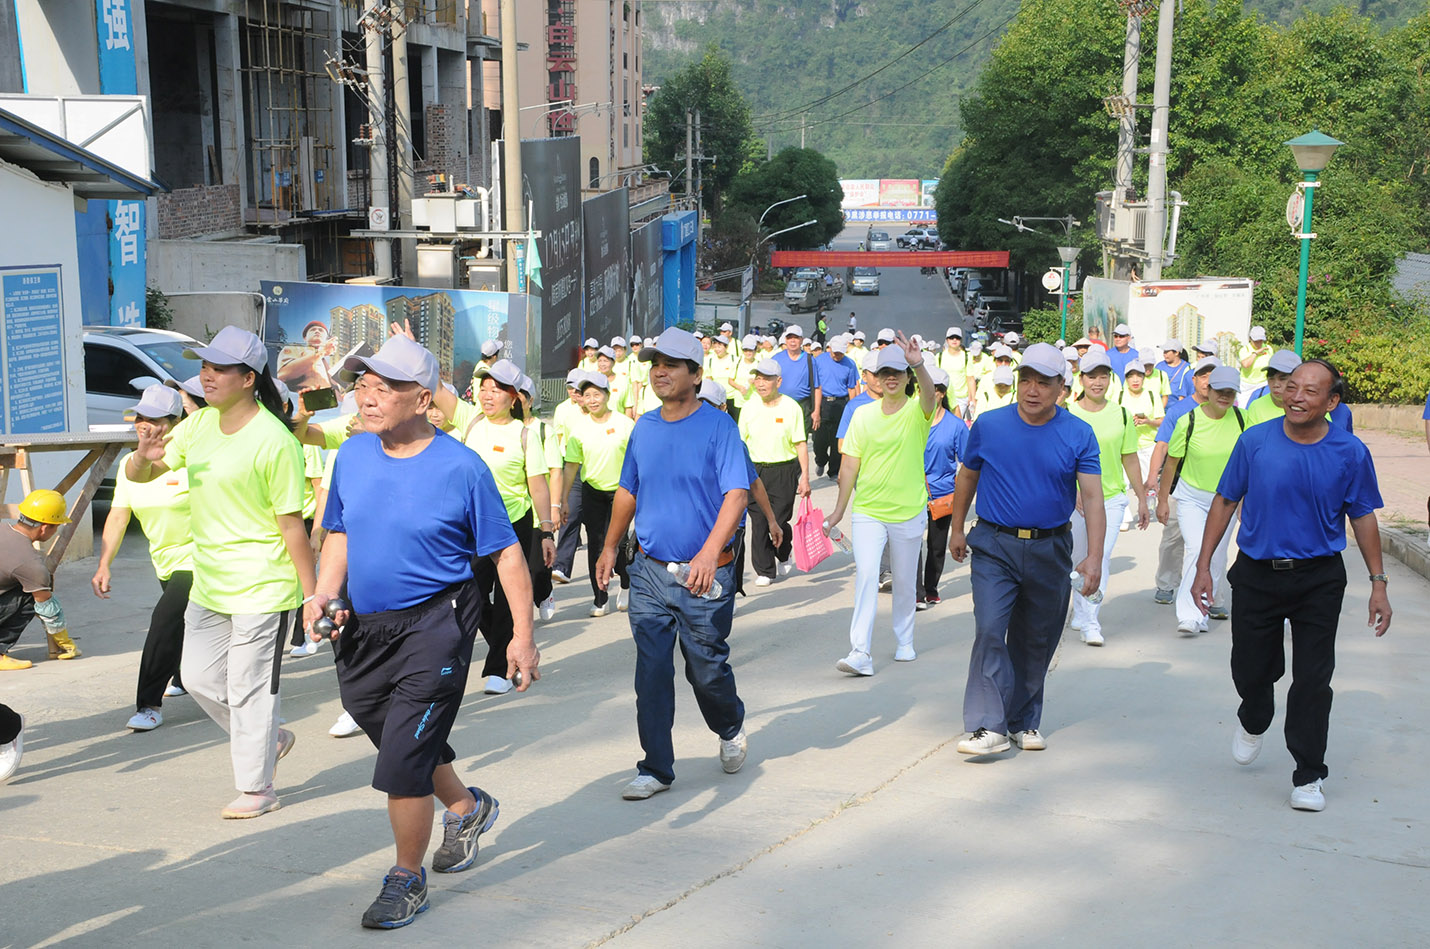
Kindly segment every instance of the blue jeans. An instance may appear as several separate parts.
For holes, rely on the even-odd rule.
[[[737,694],[733,671],[728,663],[729,649],[727,642],[733,618],[734,564],[718,568],[716,577],[723,588],[721,597],[710,601],[691,594],[668,573],[664,565],[639,552],[629,568],[631,584],[628,615],[636,648],[635,688],[639,739],[645,756],[638,763],[638,771],[668,784],[674,780],[674,756],[672,734],[675,710],[673,647],[678,643],[685,660],[686,673],[707,726],[723,740],[733,738],[743,726],[744,706]]]
[[[1002,734],[1040,727],[1046,671],[1061,637],[1071,592],[1070,584],[1072,537],[1066,534],[1035,540],[1018,538],[981,523],[968,532],[968,544],[972,552],[970,569],[975,620],[975,632],[964,699],[964,726],[970,733],[981,727]]]

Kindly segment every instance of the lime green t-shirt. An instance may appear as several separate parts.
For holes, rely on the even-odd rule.
[[[159,580],[166,580],[176,571],[192,571],[193,540],[191,531],[187,471],[181,469],[167,472],[147,483],[135,483],[126,478],[125,469],[129,455],[120,459],[111,507],[131,510],[137,519],[149,543],[149,554]]]
[[[304,475],[303,482],[304,498],[302,512],[304,520],[312,519],[316,512],[316,493],[312,484],[313,479],[322,479],[325,467],[324,449],[303,443]]]
[[[618,487],[627,445],[635,423],[628,416],[609,410],[605,417],[599,420],[587,414],[573,424],[566,447],[565,460],[582,464],[581,477],[584,482],[601,491],[614,491]]]
[[[356,413],[348,413],[323,423],[320,427],[323,434],[324,443],[322,448],[328,450],[336,450],[349,438],[349,426]]]
[[[712,356],[705,377],[712,380],[727,389],[727,396],[732,396],[736,393],[729,392],[729,381],[736,373],[740,364],[740,358],[734,354],[728,354],[724,357]]]
[[[1132,412],[1110,401],[1100,411],[1090,411],[1082,406],[1081,402],[1072,402],[1067,406],[1070,413],[1085,422],[1092,428],[1098,444],[1104,500],[1123,494],[1126,487],[1126,480],[1122,457],[1127,454],[1135,454],[1138,448],[1138,434]]]
[[[949,374],[950,378],[947,393],[950,400],[960,400],[968,397],[967,380],[970,373],[971,358],[966,350],[961,350],[956,354],[950,353],[946,347],[938,356],[938,366]]]
[[[862,365],[867,354],[867,349],[862,346],[850,345],[847,349],[846,354],[847,358],[853,360],[857,369],[862,372]]]
[[[520,421],[514,419],[498,425],[483,417],[465,433],[464,443],[480,456],[491,471],[511,521],[515,522],[533,506],[527,478],[547,476],[548,472],[540,439],[534,435],[521,436],[525,429]]]
[[[1285,413],[1284,407],[1276,405],[1269,393],[1250,403],[1245,411],[1247,427],[1275,418],[1283,417]]]
[[[1134,393],[1129,389],[1124,388],[1119,397],[1119,404],[1126,409],[1131,417],[1141,413],[1153,422],[1136,426],[1139,440],[1139,448],[1152,448],[1155,444],[1157,426],[1156,421],[1165,416],[1160,397],[1154,394],[1144,385],[1141,393]]]
[[[1248,381],[1255,380],[1259,382],[1264,380],[1267,367],[1273,352],[1272,348],[1268,344],[1259,353],[1255,353],[1254,359],[1249,367],[1239,366],[1240,373],[1243,379]],[[1253,350],[1249,346],[1239,353],[1238,363],[1249,355],[1253,355]]]
[[[918,398],[909,398],[894,415],[884,415],[882,400],[861,406],[855,411],[843,442],[843,455],[861,459],[854,489],[853,511],[887,523],[903,522],[914,518],[927,505],[928,499],[923,457],[931,426],[932,414],[925,416]]]
[[[798,457],[798,445],[807,441],[803,412],[799,404],[787,396],[779,395],[773,403],[767,403],[757,395],[741,409],[738,425],[739,434],[747,447],[753,463],[770,464],[788,461]]]
[[[1016,386],[1009,386],[1005,393],[999,394],[996,387],[989,381],[985,393],[979,397],[978,410],[982,412],[1012,404],[1016,399]],[[984,387],[980,385],[980,391]]]
[[[741,409],[751,401],[758,399],[758,394],[753,390],[752,381],[755,367],[759,360],[744,361],[743,356],[736,367],[732,380],[747,388],[746,392],[742,393],[733,388],[727,388],[727,394],[731,403]]]
[[[1229,409],[1221,419],[1213,419],[1205,414],[1205,406],[1200,406],[1178,419],[1169,441],[1168,455],[1174,458],[1185,458],[1179,477],[1191,486],[1207,492],[1215,492],[1233,449],[1242,432],[1242,426],[1234,409]],[[1194,413],[1197,417],[1192,430],[1190,451],[1187,442],[1188,422]]]
[[[449,432],[460,440],[474,423],[483,417],[482,411],[474,404],[458,398],[451,415],[448,419]]]
[[[274,613],[298,607],[302,598],[301,583],[277,525],[276,515],[302,513],[304,455],[300,445],[282,421],[263,408],[237,432],[227,436],[220,430],[218,409],[208,406],[179,423],[172,431],[163,461],[172,470],[187,469],[190,492],[194,577],[190,600],[208,610],[227,615]]]

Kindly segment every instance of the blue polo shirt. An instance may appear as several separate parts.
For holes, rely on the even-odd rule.
[[[773,356],[774,360],[779,363],[782,371],[780,386],[781,393],[797,400],[811,397],[810,382],[809,354],[802,352],[797,360],[791,358],[786,350],[782,349]],[[814,382],[815,387],[820,387],[817,375]]]
[[[1199,404],[1195,399],[1190,397],[1172,403],[1168,406],[1163,421],[1159,424],[1154,441],[1169,444],[1178,419],[1190,412]]]
[[[965,453],[969,430],[968,425],[953,412],[945,411],[943,418],[931,428],[924,454],[924,466],[930,498],[938,498],[953,493],[959,459]]]
[[[1076,504],[1077,474],[1101,474],[1098,443],[1090,425],[1060,407],[1050,420],[1039,427],[1024,422],[1015,404],[980,413],[970,429],[962,462],[967,468],[981,473],[977,487],[977,509],[979,517],[1007,527],[1051,529],[1067,524]]]
[[[1156,371],[1163,372],[1168,381],[1168,409],[1178,401],[1191,397],[1194,391],[1192,364],[1185,361],[1180,362],[1175,368],[1163,361],[1159,361],[1155,367]]]
[[[377,435],[362,432],[351,437],[338,450],[323,520],[324,529],[347,535],[349,596],[357,613],[405,609],[427,601],[452,584],[471,579],[473,557],[489,555],[516,543],[516,536],[490,470],[475,452],[439,430],[427,447],[415,456],[397,459],[386,454]]]
[[[1127,365],[1136,363],[1140,366],[1140,356],[1137,350],[1130,347],[1126,353],[1119,352],[1115,347],[1107,349],[1106,353],[1113,371],[1119,379],[1125,381],[1125,372]]]
[[[677,422],[666,422],[657,410],[639,417],[629,439],[619,484],[636,498],[635,532],[642,549],[652,557],[667,562],[687,562],[699,552],[714,527],[726,493],[732,490],[748,490],[753,480],[747,454],[734,421],[728,415],[702,402],[694,413]]]
[[[844,439],[851,423],[855,410],[864,405],[874,402],[874,398],[866,392],[861,391],[848,402],[841,416],[836,434],[837,439]]]
[[[822,389],[824,399],[847,399],[849,390],[856,387],[859,382],[859,371],[852,360],[845,356],[836,363],[831,354],[825,353],[817,357],[814,362],[816,385]]]
[[[1298,444],[1286,435],[1281,418],[1251,426],[1240,437],[1218,484],[1217,494],[1231,501],[1243,501],[1237,547],[1248,557],[1262,560],[1280,558],[1305,559],[1338,553],[1346,548],[1345,517],[1359,518],[1383,506],[1370,453],[1361,440],[1332,424],[1319,442],[1311,445]]]

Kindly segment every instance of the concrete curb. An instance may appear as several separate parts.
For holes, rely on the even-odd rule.
[[[1400,561],[1410,569],[1423,577],[1430,579],[1430,543],[1427,543],[1427,533],[1423,530],[1418,530],[1413,533],[1396,528],[1380,525],[1380,532],[1383,550]]]

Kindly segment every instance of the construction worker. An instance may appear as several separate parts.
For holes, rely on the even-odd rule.
[[[13,671],[31,668],[31,661],[15,659],[8,654],[32,618],[38,614],[46,631],[50,659],[74,659],[82,655],[68,634],[63,609],[53,592],[53,577],[44,556],[32,545],[50,540],[61,526],[70,522],[63,496],[54,490],[38,489],[29,493],[20,503],[18,520],[6,530],[0,530],[0,671]]]

